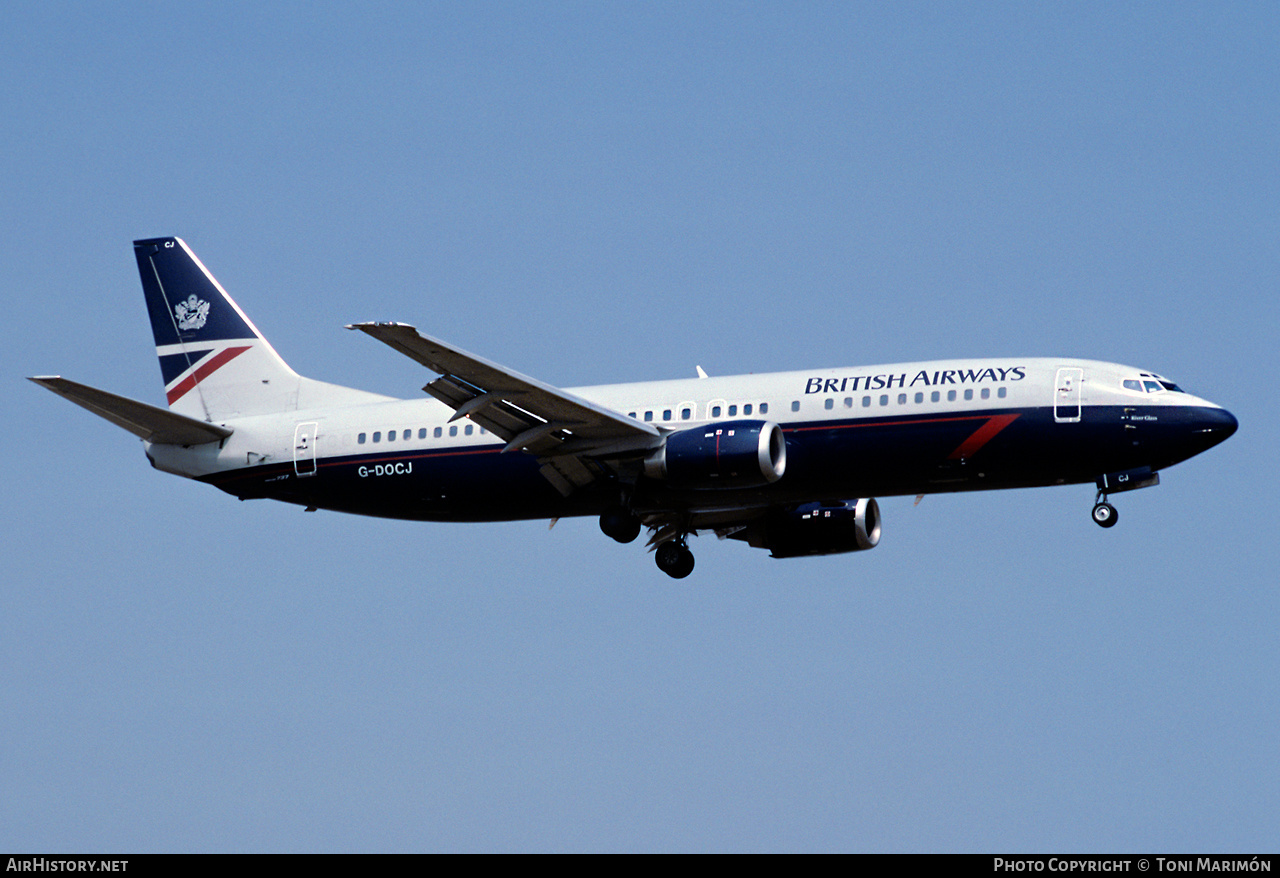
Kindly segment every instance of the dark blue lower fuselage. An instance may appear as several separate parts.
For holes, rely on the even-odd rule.
[[[538,460],[522,453],[501,453],[501,444],[442,447],[406,447],[319,458],[314,475],[299,476],[292,462],[280,462],[206,476],[203,480],[241,498],[267,498],[350,513],[416,520],[491,521],[596,514],[626,493],[635,510],[778,506],[817,500],[984,490],[1092,482],[1104,474],[1146,467],[1156,472],[1201,452],[1231,436],[1237,420],[1223,409],[1197,406],[1144,406],[1139,410],[1116,406],[1084,406],[1079,422],[1057,422],[1052,407],[930,413],[785,423],[787,471],[778,482],[757,488],[713,491],[684,489],[640,475],[626,486],[611,478],[564,497],[540,474]]]

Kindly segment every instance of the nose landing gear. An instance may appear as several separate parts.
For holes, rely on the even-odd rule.
[[[1118,511],[1108,502],[1106,502],[1106,494],[1099,493],[1092,511],[1092,517],[1095,523],[1104,528],[1109,528],[1115,525],[1118,520]]]
[[[1154,471],[1149,467],[1144,466],[1130,470],[1102,475],[1096,479],[1097,490],[1092,515],[1094,522],[1105,529],[1114,526],[1118,520],[1118,514],[1115,508],[1107,501],[1108,493],[1115,493],[1155,486],[1160,483],[1159,473]]]

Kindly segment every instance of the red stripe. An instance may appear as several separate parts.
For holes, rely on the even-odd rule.
[[[964,459],[972,456],[1000,432],[1020,416],[1016,414],[1007,414],[992,417],[969,437],[949,455],[947,459]]]
[[[872,420],[868,419],[864,422],[836,424],[820,424],[804,427],[783,427],[784,432],[803,432],[808,431],[859,428],[911,425],[934,423],[945,423],[969,420],[983,420],[990,416],[980,415],[925,418],[904,418],[892,421]]]
[[[171,405],[192,389],[200,382],[222,366],[242,353],[250,349],[250,346],[227,348],[200,364],[193,372],[167,392],[167,401]]]

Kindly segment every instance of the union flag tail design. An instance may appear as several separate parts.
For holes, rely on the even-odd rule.
[[[228,418],[289,410],[297,407],[300,377],[286,364],[185,243],[177,237],[136,240],[134,246],[170,410],[187,416],[214,422]]]

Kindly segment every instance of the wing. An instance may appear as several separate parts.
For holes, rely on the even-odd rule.
[[[565,496],[605,474],[606,461],[637,456],[661,443],[661,432],[656,428],[418,332],[414,326],[398,323],[359,323],[346,327],[372,336],[441,375],[422,389],[455,410],[452,420],[468,417],[508,442],[503,452],[522,450],[536,455],[543,464],[542,474]]]

